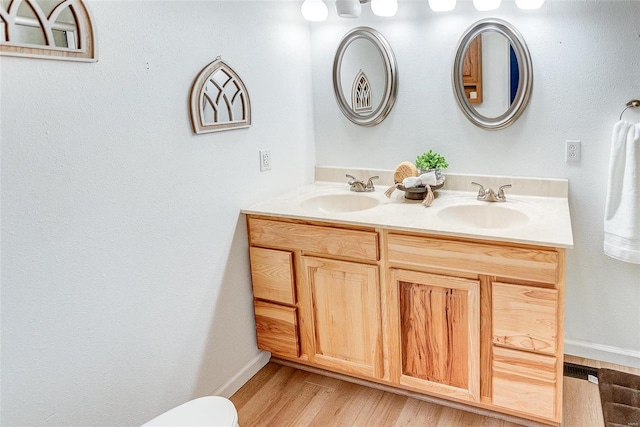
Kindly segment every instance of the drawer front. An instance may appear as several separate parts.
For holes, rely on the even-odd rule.
[[[388,257],[391,262],[403,264],[453,270],[472,273],[534,281],[555,284],[558,278],[558,253],[552,250],[548,250],[502,246],[479,243],[451,241],[421,237],[393,234],[388,234]]]
[[[493,372],[492,376],[493,388],[493,404],[502,407],[548,419],[555,419],[557,415],[556,358],[497,347],[493,348]]]
[[[265,246],[289,249],[296,249],[312,253],[346,257],[363,260],[374,261],[379,260],[378,239],[376,232],[370,232],[294,223],[282,222],[250,217],[249,224],[250,244],[256,246]]]
[[[557,290],[501,283],[493,283],[492,295],[493,343],[517,349],[522,349],[547,354],[555,355],[557,348],[557,322],[558,294]]]
[[[250,250],[252,280],[254,297],[280,303],[294,305],[295,303],[295,295],[293,265],[293,258],[292,253],[282,251],[251,247]]]
[[[275,355],[295,358],[299,357],[299,346],[297,315],[295,308],[282,306],[261,301],[254,300],[254,305],[258,348],[262,350],[268,351]]]

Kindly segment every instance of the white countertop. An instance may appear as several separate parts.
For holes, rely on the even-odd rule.
[[[421,202],[405,199],[403,191],[396,190],[389,199],[383,194],[389,185],[379,184],[374,192],[359,193],[351,192],[346,182],[319,182],[294,189],[274,198],[257,203],[242,210],[242,213],[305,220],[312,220],[362,226],[379,227],[403,231],[418,232],[496,241],[502,241],[563,248],[573,248],[573,240],[569,209],[567,197],[557,196],[539,196],[512,194],[507,189],[507,202],[491,202],[476,201],[477,191],[461,191],[448,189],[449,176],[445,187],[437,192],[437,196],[430,207],[423,206]],[[442,211],[446,208],[455,205],[485,205],[484,209],[497,209],[506,208],[518,211],[526,215],[528,219],[525,223],[507,228],[486,228],[456,223]],[[328,212],[322,209],[305,207],[305,201],[319,196],[330,195],[350,195],[374,198],[378,202],[377,206],[368,209],[351,212]],[[540,180],[532,179],[537,182],[532,188],[540,187]],[[459,186],[451,185],[454,189]]]

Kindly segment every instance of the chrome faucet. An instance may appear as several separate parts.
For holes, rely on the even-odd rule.
[[[484,186],[475,182],[470,183],[479,187],[478,195],[477,196],[477,200],[481,201],[494,202],[506,202],[506,196],[504,192],[504,188],[510,188],[513,186],[509,184],[500,186],[497,193],[492,189],[485,190]]]
[[[349,178],[348,184],[350,185],[350,190],[356,192],[371,192],[375,191],[375,186],[374,188],[373,180],[379,178],[379,176],[373,176],[368,179],[366,184],[362,181],[357,179],[353,176],[347,174],[346,177]]]

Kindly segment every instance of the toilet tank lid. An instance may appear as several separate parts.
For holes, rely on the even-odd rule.
[[[238,426],[237,412],[232,402],[224,397],[216,396],[205,396],[187,402],[164,413],[144,424],[143,427],[162,426]]]

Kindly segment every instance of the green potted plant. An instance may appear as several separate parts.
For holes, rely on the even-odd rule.
[[[444,169],[449,166],[444,156],[432,150],[430,150],[416,157],[415,166],[419,169],[420,173],[426,172],[430,170],[435,170]]]

